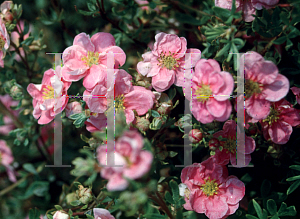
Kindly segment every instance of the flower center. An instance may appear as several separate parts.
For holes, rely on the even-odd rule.
[[[165,67],[170,70],[175,69],[175,67],[179,67],[179,65],[177,61],[180,59],[178,57],[177,59],[173,57],[174,55],[174,53],[171,53],[169,50],[169,55],[164,54],[163,52],[161,53],[159,58],[158,59],[158,60],[160,64],[158,64],[159,66],[163,68]]]
[[[226,153],[235,153],[236,151],[236,139],[234,139],[230,137],[225,142],[223,145],[223,148],[226,149]]]
[[[93,65],[98,65],[99,58],[99,54],[98,52],[94,53],[95,52],[88,51],[88,55],[81,58],[81,59],[85,64],[86,65],[90,67]]]
[[[262,92],[260,86],[260,84],[251,80],[247,79],[245,83],[245,96],[246,98],[250,98],[253,94],[258,94]]]
[[[50,99],[54,99],[55,98],[55,94],[54,89],[52,86],[48,85],[46,86],[48,87],[43,88],[43,90],[42,95],[44,100]]]
[[[203,191],[206,196],[212,196],[219,193],[216,192],[219,190],[218,185],[218,183],[214,182],[217,180],[213,179],[215,180],[210,180],[210,177],[208,177],[208,180],[205,180],[204,178],[205,184],[201,186],[202,191]]]
[[[267,118],[262,121],[264,122],[268,122],[269,126],[270,125],[274,122],[278,122],[277,121],[279,118],[280,112],[272,107],[270,108],[270,112]]]
[[[114,101],[112,101],[114,100],[110,101],[109,106],[107,111],[109,111],[113,109],[115,106],[115,111],[118,112],[121,110],[125,110],[124,101],[124,94],[120,94],[122,95],[117,96]]]
[[[187,187],[184,191],[184,193],[185,197],[189,200],[190,193],[191,193],[189,189]]]
[[[196,99],[198,99],[198,101],[203,103],[207,101],[211,96],[212,98],[212,92],[209,85],[207,85],[203,84],[203,85],[200,86],[202,87],[198,87],[198,88],[195,92]]]
[[[3,36],[0,35],[0,49],[1,51],[4,47],[5,43],[5,38],[4,40]]]

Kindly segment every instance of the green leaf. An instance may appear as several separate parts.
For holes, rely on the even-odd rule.
[[[63,210],[63,208],[59,205],[55,205],[54,207],[58,210]]]
[[[32,36],[30,36],[19,44],[23,45],[27,45],[27,46],[31,45],[32,41],[33,43],[34,37]]]
[[[77,11],[81,14],[85,16],[90,16],[94,14],[96,12],[94,11],[86,11],[78,9]]]
[[[166,191],[165,196],[166,201],[171,204],[175,204],[175,203],[169,191]]]
[[[78,200],[76,200],[71,202],[70,201],[70,205],[74,206],[78,206],[82,203]]]
[[[272,219],[280,219],[278,216],[278,215],[277,211],[275,215],[270,218]]]
[[[156,7],[156,6],[155,2],[150,2],[149,5],[151,9],[155,9]]]
[[[219,17],[224,21],[225,21],[230,17],[231,13],[231,11],[227,9],[222,8],[214,6],[213,5],[212,10],[213,10],[215,15]]]
[[[286,179],[286,181],[292,181],[300,179],[300,175],[296,176],[294,176]]]
[[[289,187],[287,191],[287,195],[291,194],[291,193],[297,189],[300,185],[300,180],[295,181],[290,187]]]
[[[225,45],[221,50],[217,52],[216,57],[219,57],[223,55],[230,49],[231,45],[234,45],[230,43],[229,43]]]
[[[40,211],[36,208],[34,209],[30,209],[29,212],[29,219],[40,219]]]
[[[280,217],[285,216],[295,216],[297,213],[295,207],[296,206],[293,206],[287,207],[286,203],[283,202],[280,207],[279,212],[278,210],[278,214]]]
[[[90,219],[94,219],[94,217],[90,215],[86,214],[85,215],[86,217]]]
[[[28,22],[24,20],[24,27],[23,32],[23,36],[27,34],[29,30],[29,23]]]
[[[25,196],[18,197],[23,200],[28,198],[34,195],[41,197],[46,195],[49,189],[49,182],[47,181],[34,181],[27,189],[24,195]]]
[[[271,185],[270,181],[265,179],[262,184],[260,189],[261,193],[261,195],[263,198],[267,196],[269,193],[271,189]]]
[[[23,168],[27,171],[33,174],[37,175],[38,174],[34,166],[30,163],[25,163],[24,165],[23,163]]]
[[[176,89],[174,88],[172,89],[170,89],[168,93],[169,99],[172,100],[176,95]]]
[[[273,199],[269,199],[267,202],[267,208],[271,215],[272,215],[276,214],[277,210],[277,206],[275,201]]]
[[[177,20],[181,23],[184,23],[197,26],[203,24],[201,23],[205,20],[199,20],[192,16],[188,14],[178,13],[176,13],[175,16]]]
[[[254,208],[257,214],[260,219],[263,219],[262,210],[259,204],[253,199],[252,201],[253,203]]]
[[[293,46],[293,45],[292,41],[289,39],[288,38],[286,44],[285,49],[288,50]]]
[[[160,115],[157,111],[153,110],[151,110],[151,113],[152,117],[160,117]]]
[[[293,165],[288,168],[293,169],[299,171],[300,171],[300,165]],[[300,71],[299,70],[299,72],[300,72]]]

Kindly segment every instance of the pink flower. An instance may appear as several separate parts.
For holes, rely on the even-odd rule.
[[[115,219],[115,217],[111,215],[109,211],[105,209],[101,208],[95,208],[93,209],[94,217],[96,219]]]
[[[174,34],[158,33],[155,37],[156,42],[154,43],[153,50],[142,55],[144,61],[142,61],[137,64],[137,68],[138,72],[147,77],[152,77],[152,84],[155,90],[159,92],[162,92],[170,88],[171,85],[174,84],[178,86],[184,86],[184,72],[190,70],[201,57],[201,51],[197,49],[187,49],[187,43],[184,37],[179,37]],[[186,68],[185,63],[185,53],[191,53],[191,59],[192,63],[188,65],[190,67]]]
[[[4,65],[4,64],[3,60],[5,56],[6,52],[10,45],[10,39],[4,23],[1,18],[0,21],[0,65],[3,69]]]
[[[152,152],[142,150],[143,144],[143,139],[140,133],[133,130],[124,132],[122,136],[116,141],[115,148],[114,157],[115,165],[118,165],[120,167],[103,167],[101,171],[101,176],[106,179],[108,179],[107,190],[112,191],[120,191],[126,189],[128,185],[127,181],[124,177],[131,179],[136,179],[140,178],[150,170],[153,158]],[[98,160],[101,165],[107,165],[107,158],[111,155],[106,153],[108,153],[105,145],[98,147],[97,152],[97,156]]]
[[[15,182],[16,182],[16,178],[14,170],[12,166],[10,165],[13,161],[14,160],[13,155],[10,148],[9,148],[4,140],[0,140],[0,165],[2,165],[6,168],[8,176],[10,181]]]
[[[271,61],[265,61],[263,57],[259,54],[255,52],[245,54],[240,58],[245,60],[244,70],[245,72],[245,108],[247,112],[252,118],[260,120],[260,119],[264,119],[269,115],[271,102],[275,102],[281,99],[286,96],[289,90],[289,83],[288,79],[284,76],[278,73],[278,69],[276,65]]]
[[[52,121],[56,115],[63,111],[67,104],[68,100],[67,91],[71,84],[71,82],[67,82],[61,79],[61,68],[58,66],[56,70],[50,69],[45,72],[43,77],[42,84],[37,85],[32,83],[28,85],[27,90],[29,94],[33,97],[33,105],[34,109],[33,114],[34,118],[38,119],[38,124],[46,124]]]
[[[296,95],[296,100],[299,105],[300,103],[300,88],[294,87],[291,88],[291,89],[294,95]]]
[[[236,5],[237,11],[243,11],[243,15],[244,19],[246,22],[250,22],[254,20],[254,17],[251,15],[255,14],[255,9],[260,10],[264,7],[264,8],[268,9],[273,7],[280,1],[278,0],[236,0]],[[229,9],[231,10],[232,6],[232,0],[215,0],[215,5],[219,7]]]
[[[124,110],[126,118],[126,121],[128,124],[134,121],[135,117],[133,110],[135,110],[139,116],[146,114],[148,110],[152,108],[154,102],[155,96],[152,92],[143,87],[137,86],[132,86],[131,82],[132,78],[125,70],[120,69],[115,71],[115,92],[114,90],[115,98],[115,107],[116,111]],[[113,101],[107,99],[105,96],[107,93],[106,83],[98,83],[91,92],[85,90],[83,100],[86,101],[87,105],[92,112],[97,113],[103,113],[107,110],[112,110],[113,106]],[[100,117],[103,118],[103,116]]]
[[[200,164],[196,163],[183,169],[181,175],[181,180],[184,185],[180,184],[180,195],[185,197],[186,204],[183,205],[186,210],[192,210],[198,213],[204,213],[209,219],[222,219],[227,217],[227,216],[235,213],[239,206],[239,201],[245,196],[245,185],[235,176],[228,176],[227,168],[213,162],[213,159],[210,158]]]
[[[11,1],[5,1],[1,4],[0,9],[1,13],[1,17],[5,22],[10,23],[13,21],[13,13],[12,15],[11,11],[13,8],[13,2]]]
[[[86,128],[89,132],[93,132],[102,130],[107,124],[107,118],[105,114],[106,113],[91,113],[91,115],[87,120],[85,123],[86,124]]]
[[[149,4],[149,2],[145,0],[135,0],[136,3],[140,5],[145,4]],[[150,8],[149,6],[142,6],[141,9],[144,10],[148,11]],[[159,8],[157,7],[156,6],[154,10],[158,13],[159,12]]]
[[[192,94],[193,98],[190,102],[190,108],[192,113],[197,120],[205,124],[210,123],[214,120],[221,121],[226,121],[229,117],[232,111],[232,107],[229,99],[234,87],[234,82],[233,78],[230,73],[221,71],[220,67],[217,61],[210,59],[209,60],[201,59],[196,64],[195,68],[195,72],[192,79]],[[191,99],[188,95],[186,98]]]
[[[255,149],[255,142],[253,138],[246,136],[245,137],[245,147],[243,148],[239,146],[237,146],[237,136],[240,136],[240,129],[237,130],[237,125],[235,121],[233,120],[227,120],[222,128],[224,129],[213,134],[213,137],[217,138],[220,136],[226,139],[225,141],[220,141],[220,146],[224,147],[223,148],[221,152],[218,148],[215,152],[215,154],[213,157],[215,158],[215,162],[219,163],[221,165],[227,165],[231,160],[231,164],[236,165],[236,156],[245,156],[245,164],[243,165],[247,166],[251,160],[251,155],[250,155]]]
[[[279,144],[286,144],[288,141],[293,130],[292,127],[300,124],[300,110],[293,108],[293,107],[289,102],[284,99],[280,100],[280,101],[273,103],[272,104],[270,108],[270,113],[266,119],[260,121],[265,139],[267,140],[271,139],[274,143]]]
[[[9,107],[13,106],[17,106],[19,101],[15,101],[11,98],[9,94],[5,94],[5,95],[0,96],[0,100],[3,104],[14,116],[18,117],[20,110],[13,110]],[[4,135],[8,135],[10,131],[11,131],[16,128],[15,127],[13,120],[7,115],[4,115],[3,118],[4,125],[0,126],[0,134]]]
[[[80,102],[75,101],[73,102],[72,102],[68,104],[67,105],[65,111],[66,109],[66,116],[69,117],[74,114],[77,114],[82,112],[82,107]]]
[[[88,90],[92,89],[97,83],[103,80],[106,74],[107,53],[112,52],[114,53],[115,64],[114,68],[117,68],[125,63],[126,57],[125,53],[120,47],[116,46],[114,37],[109,33],[100,32],[95,34],[90,38],[88,34],[82,33],[79,34],[74,38],[73,45],[64,50],[63,55],[63,59],[64,67],[62,71],[63,78],[67,81],[77,81],[84,77],[83,84]]]

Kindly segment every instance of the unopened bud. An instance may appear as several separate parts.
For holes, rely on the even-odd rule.
[[[93,200],[93,196],[92,192],[90,188],[85,188],[81,185],[79,185],[78,188],[77,192],[76,190],[77,197],[81,203],[86,204],[87,204]]]
[[[15,85],[11,87],[10,92],[10,96],[15,100],[19,100],[23,98],[23,89],[20,85],[16,84]]]
[[[76,201],[77,199],[76,193],[74,191],[73,193],[69,193],[66,197],[66,201],[69,205],[72,201]]]
[[[219,149],[220,144],[219,140],[216,138],[212,138],[209,142],[209,149],[213,151],[215,151],[218,147]]]
[[[64,211],[58,211],[53,215],[53,219],[70,219],[69,215]]]
[[[137,117],[136,121],[136,125],[139,130],[142,131],[147,131],[149,128],[150,123],[148,119],[144,117]]]
[[[194,144],[198,143],[202,140],[203,136],[202,132],[198,129],[193,129],[189,132],[189,136],[188,137],[190,141]]]
[[[67,103],[66,110],[66,116],[69,117],[74,114],[77,114],[82,112],[82,108],[81,103],[74,101],[76,102],[72,102],[68,104]]]

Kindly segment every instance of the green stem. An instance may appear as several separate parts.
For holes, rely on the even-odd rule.
[[[16,187],[24,182],[29,176],[34,175],[30,173],[31,174],[28,174],[24,177],[15,183],[0,191],[0,197],[4,195],[12,190]]]
[[[1,111],[3,115],[6,115],[10,117],[13,121],[14,125],[18,128],[22,128],[23,126],[23,125],[19,120],[11,111],[7,109],[5,105],[1,102],[1,99],[0,101],[0,113]]]

